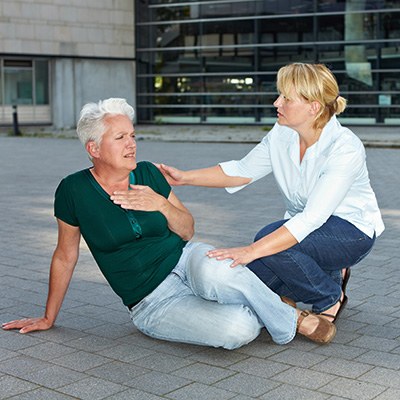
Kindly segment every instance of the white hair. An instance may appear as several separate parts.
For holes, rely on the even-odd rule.
[[[104,122],[104,117],[111,115],[125,115],[132,121],[134,117],[134,111],[133,107],[129,105],[125,99],[119,98],[108,98],[110,99],[101,100],[97,103],[88,103],[84,105],[80,113],[80,117],[77,126],[77,134],[81,142],[85,145],[90,141],[93,141],[100,144],[103,135],[107,128]]]

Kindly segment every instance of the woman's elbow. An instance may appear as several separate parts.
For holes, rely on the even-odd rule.
[[[183,239],[187,241],[188,241],[192,239],[194,235],[195,231],[194,230],[194,224],[192,224],[192,225],[185,236],[187,236]]]

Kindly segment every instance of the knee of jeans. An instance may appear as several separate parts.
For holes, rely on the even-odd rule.
[[[232,273],[232,269],[229,266],[232,260],[227,260],[219,261],[214,258],[206,257],[199,261],[200,262],[195,262],[190,265],[190,270],[188,275],[191,282],[195,287],[199,288],[201,287],[209,289],[212,287],[217,287],[221,283],[225,284],[229,282],[230,277],[228,275]]]
[[[223,347],[226,349],[231,350],[244,346],[252,341],[260,334],[261,326],[257,318],[251,311],[247,306],[243,306],[234,313],[232,313],[229,326],[226,327],[226,335]]]

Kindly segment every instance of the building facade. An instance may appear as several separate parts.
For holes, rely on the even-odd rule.
[[[400,0],[221,0],[217,1],[135,0],[136,14],[137,109],[139,122],[250,124],[267,124],[275,121],[275,110],[272,104],[277,94],[275,84],[276,71],[283,65],[294,62],[319,62],[328,65],[337,77],[342,96],[348,99],[348,108],[341,119],[348,124],[385,125],[400,125]]]
[[[24,124],[50,125],[58,129],[67,129],[75,126],[83,103],[109,97],[123,97],[135,104],[134,19],[134,5],[132,0],[73,0],[69,1],[53,0],[0,0],[0,125],[9,125],[12,120],[13,106],[17,106],[19,123]]]
[[[18,117],[21,124],[48,125],[58,129],[68,129],[75,126],[80,108],[86,102],[108,97],[125,97],[136,109],[138,123],[245,124],[269,124],[275,122],[275,110],[272,104],[277,94],[275,84],[276,71],[283,65],[294,62],[319,62],[327,64],[336,75],[343,96],[348,99],[348,108],[341,118],[346,124],[387,125],[400,125],[400,0],[100,0],[0,0],[0,125],[11,125],[13,106],[18,106]]]

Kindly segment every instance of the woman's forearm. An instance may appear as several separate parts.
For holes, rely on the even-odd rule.
[[[168,222],[169,229],[185,240],[189,240],[193,237],[194,233],[194,220],[192,216],[188,211],[180,209],[176,207],[170,202],[166,200],[165,204],[160,211],[166,218]]]
[[[250,182],[252,179],[243,177],[235,176],[230,176],[226,175],[220,166],[216,165],[208,168],[185,171],[182,173],[184,174],[183,179],[185,185],[201,186],[212,187],[220,187],[218,188],[241,186]]]

